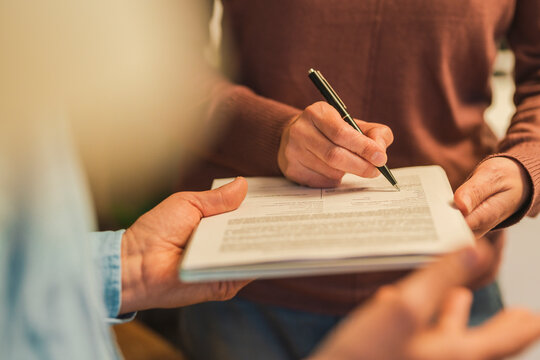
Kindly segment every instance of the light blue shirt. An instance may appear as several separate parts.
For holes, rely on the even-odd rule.
[[[121,263],[120,259],[121,247],[121,240],[124,230],[114,232],[110,231],[106,232],[96,232],[88,234],[88,240],[92,248],[92,254],[96,267],[99,271],[100,279],[103,290],[103,298],[107,317],[109,322],[115,322],[118,315],[121,303]]]
[[[103,301],[105,305],[107,318],[106,321],[111,324],[121,323],[132,320],[135,317],[136,313],[119,314],[121,303],[121,241],[125,230],[116,231],[94,232],[88,234],[88,240],[92,247],[92,254],[96,268],[99,272],[100,280],[103,291]]]
[[[83,176],[71,146],[66,128],[60,123],[45,122],[46,126],[23,128],[21,132],[0,136],[0,184],[0,359],[116,359],[120,358],[107,322],[118,322],[117,316],[120,305],[121,284],[120,243],[123,232],[87,233],[94,227],[93,214]],[[21,137],[13,147],[2,146],[10,140],[9,136]]]

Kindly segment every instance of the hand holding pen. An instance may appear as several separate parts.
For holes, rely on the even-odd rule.
[[[376,168],[384,166],[387,160],[386,150],[393,140],[393,135],[390,129],[385,125],[354,120],[361,133],[343,120],[339,112],[327,102],[318,102],[309,106],[300,114],[291,119],[282,134],[278,157],[278,163],[281,170],[286,177],[300,184],[315,187],[333,187],[339,185],[344,174],[349,173],[370,178],[378,176],[381,172]]]

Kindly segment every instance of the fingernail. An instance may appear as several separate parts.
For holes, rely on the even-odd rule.
[[[372,156],[371,161],[372,163],[377,166],[381,166],[385,164],[385,161],[386,159],[383,153],[379,152],[377,152]]]

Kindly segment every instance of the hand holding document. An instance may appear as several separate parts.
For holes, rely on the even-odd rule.
[[[328,189],[309,188],[296,185],[283,178],[247,178],[249,186],[246,199],[237,210],[203,219],[194,234],[179,271],[182,281],[203,281],[262,277],[266,278],[412,268],[428,261],[434,256],[474,243],[474,237],[459,211],[453,205],[453,194],[444,171],[438,165],[396,169],[392,171],[400,185],[401,191],[396,191],[382,175],[374,179],[366,179],[347,174],[339,187]],[[231,179],[214,180],[213,188],[222,185]]]

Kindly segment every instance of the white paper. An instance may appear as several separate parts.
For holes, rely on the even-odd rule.
[[[333,269],[348,266],[341,260],[339,264],[336,259],[350,259],[362,258],[366,269],[392,268],[409,266],[428,255],[443,253],[473,242],[474,238],[459,211],[453,205],[453,195],[444,171],[439,166],[428,166],[396,169],[392,170],[402,191],[395,190],[383,176],[368,180],[347,173],[338,189],[317,189],[298,186],[282,178],[248,178],[249,189],[245,200],[236,211],[203,219],[193,237],[182,265],[182,278],[191,278],[198,271],[220,277],[219,272],[224,276],[235,274],[234,278],[246,277],[246,274],[286,276],[288,270],[295,274],[304,273],[331,273]],[[219,179],[214,181],[213,187],[221,186],[233,179]],[[376,257],[380,258],[379,262],[372,260]],[[369,262],[364,259],[372,258]]]

